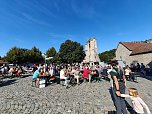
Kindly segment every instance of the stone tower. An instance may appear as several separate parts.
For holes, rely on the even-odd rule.
[[[94,62],[100,62],[100,61],[97,51],[97,43],[95,38],[90,38],[92,39],[89,39],[85,45],[85,54],[86,54],[85,58],[83,62],[86,63],[93,63],[94,65]]]

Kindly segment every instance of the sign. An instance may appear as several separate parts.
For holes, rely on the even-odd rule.
[[[45,60],[49,60],[53,58],[54,57],[46,57]]]

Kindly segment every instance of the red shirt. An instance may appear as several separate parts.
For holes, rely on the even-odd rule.
[[[83,73],[83,77],[88,79],[88,74],[89,76],[90,72],[88,69],[84,68]]]

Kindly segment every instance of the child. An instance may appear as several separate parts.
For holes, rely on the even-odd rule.
[[[119,96],[124,97],[128,97],[132,100],[133,108],[135,112],[135,114],[144,114],[144,109],[142,108],[145,108],[148,114],[151,114],[149,108],[148,107],[143,100],[139,97],[137,89],[133,88],[129,88],[128,91],[129,91],[129,95],[125,94],[122,94]]]

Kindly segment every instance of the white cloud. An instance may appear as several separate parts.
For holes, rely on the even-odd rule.
[[[66,34],[56,34],[52,33],[48,35],[52,38],[50,39],[55,39],[59,40],[60,38],[60,40],[64,39],[68,39],[73,40],[75,39],[75,36],[74,35]]]
[[[28,21],[36,22],[35,23],[49,27],[52,27],[52,25],[51,25],[45,21],[43,21],[30,15],[26,13],[21,13],[23,17],[24,22],[25,21],[29,20]]]
[[[96,12],[94,7],[91,3],[87,3],[87,1],[84,1],[86,2],[82,4],[77,2],[76,0],[71,0],[71,7],[74,13],[81,17],[87,18],[91,18],[90,19],[97,17],[95,16],[98,16],[97,12]]]

